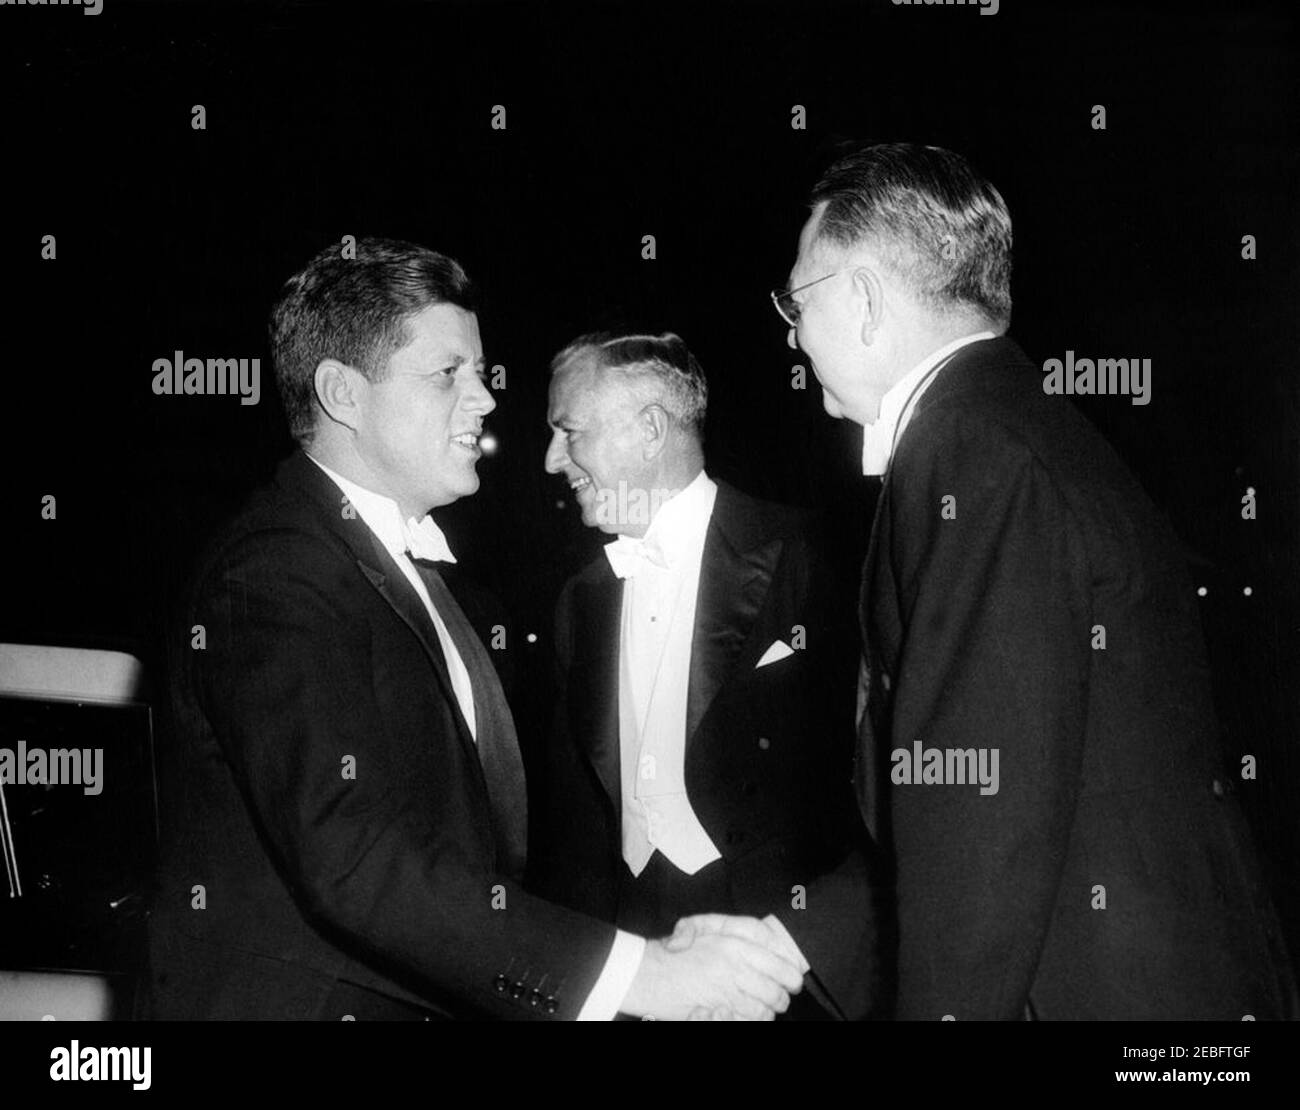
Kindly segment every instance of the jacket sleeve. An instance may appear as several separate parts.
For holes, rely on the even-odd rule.
[[[306,916],[320,929],[338,935],[437,1000],[452,999],[498,1018],[574,1017],[594,984],[614,939],[614,928],[535,899],[467,847],[463,813],[434,813],[390,755],[395,750],[370,683],[370,629],[340,601],[356,589],[357,568],[319,539],[291,531],[263,532],[236,542],[208,575],[197,599],[196,619],[207,628],[207,647],[192,659],[204,709],[265,844]]]

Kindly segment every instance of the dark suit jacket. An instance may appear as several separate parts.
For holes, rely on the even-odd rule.
[[[865,822],[895,858],[898,929],[898,1017],[919,1019],[1096,1018],[1269,1018],[1286,1012],[1293,994],[1279,933],[1219,748],[1195,599],[1177,544],[1130,473],[1091,425],[1065,400],[1043,394],[1041,373],[1004,337],[961,350],[919,401],[881,492],[864,574],[861,617],[871,682],[860,738],[858,784]],[[892,751],[924,748],[999,749],[999,790],[984,796],[976,785],[896,784]]]
[[[167,852],[151,926],[154,1007],[158,1017],[339,1019],[345,1011],[397,1015],[404,1007],[441,1016],[574,1017],[598,975],[614,938],[611,926],[538,900],[496,867],[492,810],[476,748],[455,702],[433,624],[406,578],[355,512],[345,517],[339,489],[306,457],[296,452],[234,522],[202,564],[188,609],[173,631],[181,646],[174,681],[174,734],[162,760]],[[194,625],[204,626],[206,647],[189,648]],[[193,908],[195,886],[202,886],[205,908]],[[342,776],[348,757],[355,761],[355,778]]]
[[[793,511],[755,500],[720,481],[703,553],[690,663],[685,779],[691,806],[724,860],[733,902],[713,911],[800,919],[800,943],[815,968],[856,991],[836,998],[849,1012],[861,1007],[866,974],[867,879],[852,791],[853,698],[856,645],[851,613]],[[533,846],[530,872],[546,895],[605,920],[615,921],[622,873],[618,666],[623,585],[602,555],[566,585],[557,608],[558,706]],[[843,883],[793,910],[794,889],[839,865]],[[786,658],[757,669],[759,658],[778,639],[789,645],[802,625],[804,646]]]

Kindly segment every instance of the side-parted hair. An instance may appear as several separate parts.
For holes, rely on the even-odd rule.
[[[346,257],[338,244],[323,249],[285,284],[270,316],[269,331],[276,380],[292,435],[302,446],[312,442],[318,414],[314,378],[319,363],[328,357],[359,370],[371,381],[383,380],[391,355],[410,341],[406,319],[431,305],[446,303],[471,312],[476,310],[477,292],[462,267],[454,259],[405,241],[367,237],[356,240],[355,257]]]
[[[996,188],[959,155],[941,148],[914,144],[881,144],[860,147],[839,158],[822,176],[812,191],[810,208],[826,202],[817,235],[845,249],[866,242],[880,253],[882,260],[925,306],[940,313],[973,308],[1004,332],[1011,318],[1012,223],[1006,204]]]
[[[583,335],[569,344],[552,359],[551,372],[553,376],[579,367],[620,376],[629,386],[642,390],[648,401],[660,403],[674,420],[702,441],[708,394],[707,383],[701,367],[682,339],[671,331],[658,335],[603,333]]]

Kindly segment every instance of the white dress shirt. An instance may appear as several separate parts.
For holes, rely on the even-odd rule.
[[[623,538],[607,546],[606,552],[617,574],[626,575],[621,614],[618,697],[619,703],[623,857],[632,873],[639,876],[657,849],[683,873],[694,874],[721,855],[694,813],[686,792],[685,773],[687,706],[696,605],[704,543],[717,492],[717,485],[702,471],[687,486],[660,507],[641,541]]]
[[[421,520],[404,519],[396,502],[390,498],[358,486],[308,455],[317,466],[336,484],[362,520],[394,559],[420,598],[434,625],[446,660],[455,695],[472,737],[477,740],[472,686],[467,668],[442,618],[437,611],[417,570],[406,554],[407,550],[418,558],[455,563],[444,534],[427,513]],[[601,973],[576,1020],[610,1020],[615,1016],[640,967],[645,948],[645,939],[619,930]]]
[[[881,402],[879,415],[874,424],[864,426],[863,455],[863,474],[870,476],[883,475],[889,464],[894,446],[909,422],[919,399],[938,376],[938,372],[926,379],[926,375],[942,361],[963,347],[978,341],[995,338],[995,333],[986,330],[958,338],[933,352],[924,358],[886,393]]]

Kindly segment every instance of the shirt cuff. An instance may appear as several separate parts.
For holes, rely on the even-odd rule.
[[[592,990],[577,1017],[577,1021],[608,1021],[615,1017],[639,970],[646,946],[645,938],[618,930],[603,969]]]
[[[780,937],[785,949],[781,954],[795,964],[802,974],[807,974],[810,969],[810,965],[785,926],[775,915],[769,915],[763,921]]]

